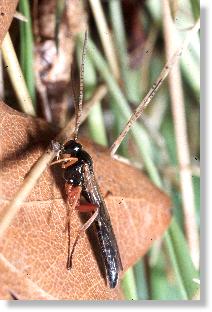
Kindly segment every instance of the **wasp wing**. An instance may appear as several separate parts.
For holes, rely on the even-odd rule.
[[[82,193],[86,200],[94,205],[98,206],[99,210],[99,214],[96,219],[95,224],[96,224],[97,232],[98,237],[107,274],[108,280],[111,288],[114,288],[116,286],[118,278],[118,273],[123,269],[117,243],[113,229],[111,223],[108,211],[102,195],[101,194],[98,184],[96,180],[93,172],[93,168],[86,163],[84,166],[84,181],[83,186]]]

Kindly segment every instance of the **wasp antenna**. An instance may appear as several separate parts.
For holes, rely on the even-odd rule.
[[[81,63],[80,74],[80,83],[79,96],[79,100],[78,105],[76,111],[75,129],[74,136],[74,140],[77,140],[78,136],[78,133],[81,120],[82,111],[82,107],[84,90],[84,70],[85,60],[87,45],[88,33],[86,29],[85,34],[83,48]]]
[[[74,82],[73,74],[73,70],[71,66],[71,86],[73,99],[75,111],[76,117],[77,115],[78,108],[77,101],[76,92],[74,86],[73,82]]]

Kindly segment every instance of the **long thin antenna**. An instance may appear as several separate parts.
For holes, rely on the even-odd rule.
[[[78,106],[76,94],[74,86],[74,85],[73,70],[71,66],[71,86],[73,98],[74,105],[75,111],[75,116],[77,111],[78,110]]]
[[[82,57],[81,61],[80,78],[80,82],[79,99],[78,106],[76,112],[75,127],[74,136],[74,140],[77,140],[78,136],[78,133],[81,120],[82,110],[83,97],[84,89],[84,69],[86,52],[87,44],[88,33],[86,29],[84,40]]]

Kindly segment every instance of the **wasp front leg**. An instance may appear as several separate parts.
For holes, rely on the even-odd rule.
[[[67,157],[59,159],[58,159],[55,161],[51,162],[50,166],[57,164],[62,163],[61,167],[64,168],[66,168],[72,165],[78,161],[78,158],[72,157]]]

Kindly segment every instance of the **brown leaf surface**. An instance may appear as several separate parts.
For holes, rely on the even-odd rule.
[[[21,207],[14,221],[0,241],[0,281],[0,298],[8,298],[8,293],[12,293],[20,299],[45,299],[100,300],[109,299],[113,300],[123,298],[120,289],[110,290],[105,284],[105,280],[101,275],[98,263],[95,238],[92,229],[79,240],[73,259],[73,267],[72,271],[67,271],[66,266],[68,251],[68,232],[66,228],[68,207],[66,203],[61,169],[55,166],[46,170],[25,203]],[[150,183],[148,178],[139,171],[130,166],[111,159],[107,150],[81,139],[84,146],[93,157],[96,175],[98,181],[106,202],[117,239],[123,264],[124,271],[138,260],[148,249],[154,240],[160,237],[170,222],[170,202],[167,196]],[[17,112],[1,102],[0,106],[1,148],[0,156],[2,160],[1,170],[0,211],[0,217],[4,214],[9,202],[14,196],[31,167],[39,157],[50,138],[54,138],[54,134],[46,123]],[[75,210],[71,215],[70,239],[72,244],[77,230],[83,221]]]
[[[13,18],[13,16],[15,12],[18,1],[19,0],[12,0],[14,1],[8,0],[1,0],[0,3],[0,45],[6,33]]]

